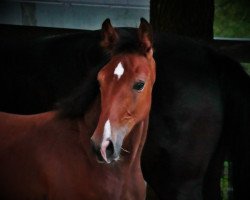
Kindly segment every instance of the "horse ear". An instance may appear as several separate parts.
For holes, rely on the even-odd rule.
[[[138,34],[139,40],[141,44],[142,50],[147,56],[149,54],[152,55],[153,49],[152,47],[153,43],[153,34],[151,25],[143,18],[141,18],[140,27],[139,25]]]
[[[117,33],[111,24],[110,19],[108,18],[103,22],[101,31],[102,35],[101,46],[106,49],[111,50],[117,41],[118,39],[118,35]]]

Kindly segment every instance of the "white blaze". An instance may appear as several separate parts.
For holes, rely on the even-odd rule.
[[[110,120],[107,120],[104,126],[104,127],[103,142],[107,140],[107,139],[111,137],[111,127]]]
[[[114,74],[118,76],[118,80],[119,80],[121,76],[122,76],[124,72],[124,68],[121,62],[117,65],[117,66],[114,71]]]
[[[107,163],[109,163],[112,161],[108,160],[106,153],[106,150],[109,144],[110,144],[110,140],[107,139],[110,139],[111,135],[111,127],[110,120],[108,120],[105,122],[104,129],[103,138],[100,151],[103,158]]]

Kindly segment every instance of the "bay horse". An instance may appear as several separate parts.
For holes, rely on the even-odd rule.
[[[143,174],[147,183],[154,191],[159,199],[184,200],[221,200],[220,180],[223,168],[223,163],[226,158],[232,163],[232,169],[233,199],[249,199],[250,159],[250,104],[250,79],[239,63],[225,56],[206,46],[186,38],[166,33],[154,33],[154,58],[157,64],[157,76],[153,91],[147,140],[143,148],[141,165]],[[101,46],[102,32],[98,30],[41,38],[36,40],[23,43],[12,37],[8,38],[11,44],[4,37],[3,48],[0,54],[1,58],[0,89],[1,93],[0,108],[5,111],[23,113],[34,113],[51,109],[57,100],[66,96],[83,81],[85,88],[77,95],[67,99],[58,104],[59,108],[63,108],[65,116],[71,119],[82,117],[86,110],[84,106],[95,100],[92,93],[98,93],[99,87],[95,82],[98,70],[112,58],[111,52]],[[127,41],[124,47],[132,48],[136,42],[133,36],[138,33],[136,28],[116,28],[116,33],[113,38],[119,37],[120,42]]]
[[[100,45],[112,54],[110,61],[98,71],[98,82],[94,79],[86,85],[82,87],[72,96],[61,102],[58,110],[32,115],[20,115],[5,113],[0,113],[0,199],[68,199],[72,200],[83,199],[87,200],[102,199],[121,199],[136,200],[145,199],[146,185],[141,171],[140,160],[142,149],[146,138],[151,100],[151,94],[155,78],[155,64],[153,56],[151,26],[145,19],[141,19],[141,23],[132,43],[121,39],[111,24],[109,18],[103,22],[102,29],[103,39]],[[77,101],[78,113],[80,109],[83,116],[66,115],[70,110],[74,109]],[[89,88],[95,88],[99,82],[100,92]],[[85,100],[78,98],[85,94]],[[85,88],[92,92],[84,93]]]

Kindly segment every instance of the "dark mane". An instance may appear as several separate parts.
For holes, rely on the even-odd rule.
[[[63,118],[68,118],[73,119],[82,117],[85,112],[89,107],[89,106],[94,100],[98,95],[99,91],[99,88],[97,79],[96,79],[98,71],[99,71],[100,67],[98,66],[89,72],[89,76],[83,81],[81,85],[76,88],[72,91],[71,95],[64,99],[63,99],[56,103],[55,107],[58,112],[58,117]]]
[[[70,96],[66,98],[61,100],[57,103],[55,107],[58,111],[58,116],[64,118],[68,118],[73,119],[82,117],[91,104],[99,94],[99,84],[97,80],[97,75],[99,71],[107,62],[110,58],[111,54],[114,55],[124,53],[136,53],[143,54],[141,48],[138,37],[136,37],[137,29],[131,28],[121,28],[117,29],[120,38],[112,51],[113,52],[103,52],[102,60],[98,66],[90,68],[92,70],[85,72],[89,75],[83,80],[81,85],[75,89],[73,91]],[[96,52],[88,52],[92,57]],[[89,67],[83,66],[88,70],[89,70]],[[95,51],[95,49],[91,50]]]

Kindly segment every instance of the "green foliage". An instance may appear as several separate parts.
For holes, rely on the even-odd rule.
[[[214,30],[214,36],[217,37],[233,37],[240,38],[244,37],[246,38],[250,38],[250,1],[248,0],[215,0],[215,9]]]
[[[250,63],[241,63],[247,73],[250,75]]]
[[[226,162],[225,160],[224,165],[223,175],[220,181],[221,190],[222,194],[223,200],[228,200],[229,196],[228,197],[229,193],[228,195],[229,183],[229,164],[227,160]]]

